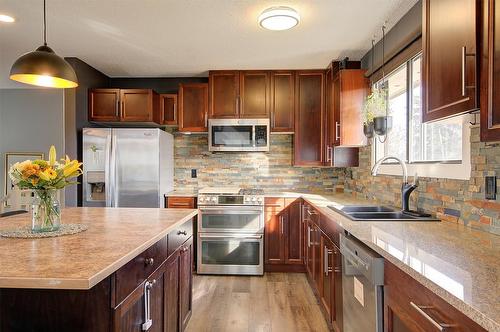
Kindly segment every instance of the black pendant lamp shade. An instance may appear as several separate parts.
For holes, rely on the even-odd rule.
[[[46,43],[46,21],[45,0],[44,1],[44,45],[38,47],[35,51],[27,53],[18,58],[13,65],[10,72],[10,79],[23,83],[40,86],[58,88],[73,88],[78,86],[76,73],[69,63],[55,53]]]

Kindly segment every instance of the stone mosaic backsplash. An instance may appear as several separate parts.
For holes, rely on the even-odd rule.
[[[500,142],[495,144],[480,142],[479,127],[474,125],[471,130],[471,180],[461,180],[426,178],[419,178],[419,186],[416,191],[411,194],[411,208],[415,209],[415,202],[419,210],[435,214],[441,219],[484,230],[496,234],[500,234],[500,194],[495,201],[484,200],[484,176],[500,174]],[[350,169],[353,175],[345,178],[345,192],[349,192],[358,197],[375,200],[380,203],[400,206],[401,202],[400,192],[401,184],[401,177],[379,175],[375,177],[371,176],[371,145],[360,149],[360,167]]]
[[[344,182],[344,170],[329,168],[292,167],[293,155],[293,135],[285,134],[271,135],[270,152],[208,152],[208,135],[186,135],[174,131],[175,143],[174,155],[175,163],[175,188],[183,190],[199,189],[205,187],[236,186],[246,188],[252,187],[264,189],[268,191],[294,190],[307,190],[317,192],[331,192],[342,189]],[[191,169],[197,169],[197,178],[191,178]]]

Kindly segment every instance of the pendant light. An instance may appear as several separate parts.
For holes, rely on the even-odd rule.
[[[45,87],[60,88],[73,88],[78,86],[76,73],[69,63],[55,53],[51,48],[47,46],[46,19],[46,0],[43,0],[43,45],[37,48],[35,51],[27,53],[18,58],[13,65],[10,72],[10,79],[23,83]]]

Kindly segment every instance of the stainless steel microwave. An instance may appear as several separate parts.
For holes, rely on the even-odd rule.
[[[208,137],[209,151],[269,151],[269,119],[209,119],[209,135]]]

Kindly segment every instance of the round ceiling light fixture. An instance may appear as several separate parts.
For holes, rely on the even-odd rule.
[[[262,12],[258,19],[259,25],[264,28],[270,30],[276,31],[287,30],[292,28],[297,25],[300,21],[300,16],[297,11],[292,8],[283,6],[279,6],[277,7],[272,7],[267,9]]]
[[[10,79],[23,83],[32,85],[55,88],[73,88],[78,86],[77,76],[74,70],[69,63],[59,56],[47,45],[46,26],[46,1],[43,0],[43,45],[39,47],[34,51],[25,54],[19,57],[11,67],[10,75]]]
[[[5,23],[11,23],[15,22],[15,18],[11,16],[4,14],[0,14],[0,22]]]

